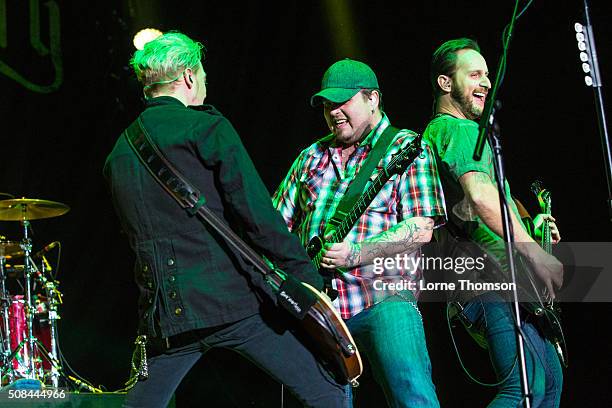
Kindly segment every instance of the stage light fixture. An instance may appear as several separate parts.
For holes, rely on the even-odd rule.
[[[596,87],[600,85],[598,72],[594,65],[592,51],[592,29],[590,25],[585,26],[577,21],[574,25],[574,29],[576,33],[576,39],[579,52],[579,58],[581,62],[581,67],[584,73],[587,74],[584,78],[585,84],[590,87]]]
[[[589,74],[591,70],[590,68],[589,61],[588,47],[585,41],[587,40],[584,33],[584,29],[583,25],[579,23],[575,23],[574,27],[576,34],[577,45],[580,52],[579,57],[582,62],[582,68],[585,74]],[[585,75],[584,79],[586,86],[593,86],[593,80],[590,75]]]
[[[136,33],[133,39],[133,43],[136,49],[141,50],[143,49],[145,44],[163,34],[161,31],[154,28],[146,28],[141,30]]]

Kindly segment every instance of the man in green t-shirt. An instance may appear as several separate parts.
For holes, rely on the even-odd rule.
[[[487,95],[491,86],[487,65],[476,42],[463,38],[445,42],[434,53],[430,72],[435,101],[435,114],[424,133],[424,139],[433,147],[445,195],[449,226],[438,232],[439,241],[443,242],[451,236],[459,236],[485,250],[500,264],[504,265],[505,252],[498,186],[495,180],[492,150],[487,143],[481,161],[474,161],[473,154],[479,131],[477,120],[482,116]],[[479,328],[483,346],[487,348],[500,384],[498,393],[488,407],[516,407],[521,404],[522,396],[514,320],[512,306],[500,291],[482,290],[457,291],[453,295],[462,308],[462,319],[473,328]],[[533,407],[559,407],[562,387],[562,370],[554,346],[543,336],[529,319],[524,319],[523,327],[527,369]],[[515,203],[508,199],[516,249],[551,295],[563,284],[563,266],[558,260],[543,250],[530,236],[522,223]],[[487,267],[469,276],[479,282],[509,282],[509,277],[503,277],[503,268],[491,268],[489,262]],[[552,226],[553,243],[561,239],[553,221]],[[504,189],[506,197],[511,197],[509,184],[505,182]]]

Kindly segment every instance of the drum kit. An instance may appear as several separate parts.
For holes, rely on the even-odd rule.
[[[0,386],[9,385],[18,379],[31,379],[58,388],[59,378],[62,372],[58,356],[57,331],[56,322],[59,318],[58,307],[62,302],[62,296],[58,288],[58,283],[52,275],[52,269],[44,254],[59,243],[55,242],[49,245],[32,255],[31,221],[60,216],[69,211],[69,207],[61,203],[46,200],[22,198],[0,200],[0,221],[10,221],[19,222],[22,233],[21,240],[8,240],[0,234]],[[12,294],[9,285],[14,287]]]

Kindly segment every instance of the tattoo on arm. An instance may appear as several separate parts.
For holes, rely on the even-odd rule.
[[[472,180],[473,178],[474,183],[479,184],[493,184],[493,182],[489,176],[488,174],[481,172],[478,171],[473,173]]]
[[[362,250],[364,250],[365,259],[372,260],[376,258],[395,256],[396,254],[413,252],[430,240],[431,232],[434,227],[434,221],[430,218],[426,218],[422,221],[408,220],[399,224],[392,228],[366,241],[362,245]]]
[[[354,266],[360,264],[361,260],[361,249],[359,245],[357,244],[352,244],[351,242],[350,247],[350,251],[345,260],[347,266]]]

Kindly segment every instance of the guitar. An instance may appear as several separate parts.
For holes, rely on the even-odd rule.
[[[530,282],[533,290],[532,295],[533,301],[527,302],[522,302],[521,306],[536,318],[535,321],[545,337],[553,344],[561,362],[565,368],[568,366],[568,357],[567,348],[561,323],[561,310],[560,305],[556,302],[552,298],[545,287],[540,289],[539,285],[531,279]],[[551,195],[549,191],[545,189],[540,181],[534,181],[531,186],[531,190],[537,197],[541,212],[544,214],[551,214]],[[545,252],[552,255],[552,244],[550,222],[544,219],[542,229],[541,246]],[[522,262],[523,266],[527,269],[530,268]]]
[[[339,224],[334,227],[333,231],[327,239],[320,236],[315,236],[310,239],[306,249],[314,264],[319,269],[321,269],[321,261],[323,257],[323,250],[325,243],[339,243],[343,240],[370,204],[385,183],[395,174],[402,174],[413,162],[421,153],[423,149],[421,146],[422,135],[418,134],[415,138],[407,147],[392,155],[390,162],[385,167],[376,177]],[[330,273],[324,270],[323,274],[327,275]]]
[[[519,293],[520,306],[529,316],[545,338],[552,343],[562,365],[568,368],[568,353],[560,318],[561,312],[560,305],[551,298],[546,287],[538,282],[530,262],[519,253],[515,253],[517,284],[516,288]],[[459,301],[451,301],[447,309],[448,317],[453,320],[458,320],[481,347],[487,348],[487,340],[482,327],[475,328],[473,324],[463,314],[464,304]],[[500,257],[499,253],[492,252],[485,246],[476,243],[474,248],[464,244],[462,247],[463,253],[473,258],[485,255],[490,268],[504,273],[508,271],[508,264],[504,257]],[[534,183],[531,188],[538,198],[542,213],[550,214],[551,204],[550,193],[542,188],[541,183]],[[552,243],[550,225],[546,220],[542,230],[542,247],[548,254],[552,253]],[[449,223],[445,227],[457,243],[464,239],[458,229]],[[524,210],[522,214],[530,218],[529,214],[517,203],[520,212]]]

